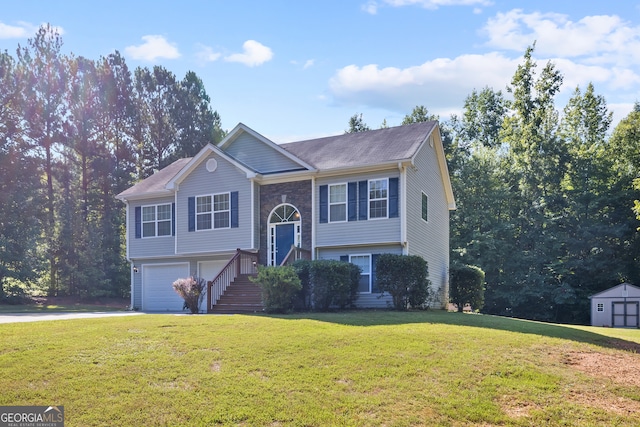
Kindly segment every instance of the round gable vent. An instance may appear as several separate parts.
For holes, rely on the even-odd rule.
[[[206,168],[208,172],[214,172],[217,168],[218,165],[216,160],[214,158],[210,158],[212,159],[207,160],[206,164]]]

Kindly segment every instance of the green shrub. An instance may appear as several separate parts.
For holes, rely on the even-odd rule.
[[[450,301],[457,305],[458,312],[462,312],[465,304],[470,304],[471,308],[475,310],[481,310],[484,304],[484,290],[485,273],[479,267],[460,264],[453,264],[450,269]]]
[[[311,308],[311,298],[310,300],[311,290],[310,273],[311,265],[313,261],[301,259],[294,262],[292,266],[300,280],[301,284],[301,289],[294,300],[294,310],[305,310]]]
[[[428,279],[428,268],[427,263],[421,256],[409,255],[382,254],[378,256],[375,268],[379,289],[383,292],[387,292],[392,296],[394,308],[400,310],[405,310],[410,307],[415,308],[423,307],[429,298],[429,290],[430,282]]]
[[[357,295],[358,283],[360,276],[360,269],[353,264],[332,260],[315,260],[310,263],[309,276],[311,295],[311,301],[314,308],[321,311],[327,311],[333,306],[344,308],[354,305]]]
[[[265,311],[272,313],[282,313],[292,311],[294,307],[294,301],[297,294],[302,290],[302,284],[295,270],[292,266],[274,266],[262,267],[258,268],[257,277],[250,279],[254,282],[259,284],[262,290],[262,298]]]

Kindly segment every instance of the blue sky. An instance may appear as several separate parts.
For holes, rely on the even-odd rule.
[[[393,127],[417,105],[423,105],[443,119],[461,111],[466,96],[473,90],[488,86],[504,92],[526,48],[536,41],[535,57],[539,62],[538,70],[550,59],[565,76],[557,107],[561,109],[577,85],[583,89],[592,81],[598,94],[604,95],[616,123],[628,113],[636,100],[640,100],[640,1],[596,1],[402,0],[244,1],[240,0],[122,1],[4,1],[0,15],[0,48],[14,54],[17,47],[33,37],[39,25],[49,23],[61,31],[65,53],[97,59],[118,49],[130,67],[162,65],[182,79],[188,70],[193,70],[203,81],[225,129],[230,130],[240,121],[277,143],[343,133],[351,116],[362,112],[365,123],[377,129],[384,120]]]

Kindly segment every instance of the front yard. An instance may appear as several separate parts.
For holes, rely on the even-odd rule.
[[[303,425],[308,426],[351,425],[521,426],[598,425],[636,426],[640,424],[640,331],[561,326],[487,316],[440,312],[411,312],[365,311],[285,316],[142,315],[134,317],[55,321],[0,325],[0,405],[65,405],[66,426],[209,425]]]

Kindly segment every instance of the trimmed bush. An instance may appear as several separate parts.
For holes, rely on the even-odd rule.
[[[428,279],[428,264],[421,256],[409,255],[382,254],[378,256],[376,264],[376,275],[380,291],[387,292],[392,296],[394,308],[398,310],[405,310],[410,307],[415,308],[424,307],[429,297],[429,290],[430,282]]]
[[[353,264],[340,261],[330,260],[315,260],[310,263],[309,274],[309,279],[311,291],[311,297],[312,305],[316,310],[327,311],[333,306],[341,308],[353,306],[357,297],[358,282],[360,277],[360,268]]]
[[[192,277],[178,279],[172,284],[173,288],[184,300],[184,309],[189,309],[193,315],[199,312],[199,308],[205,295],[205,291],[206,281],[202,278],[191,276]]]
[[[301,259],[296,261],[291,264],[300,280],[301,284],[301,289],[294,300],[294,310],[306,310],[311,308],[311,290],[310,273],[311,265],[313,261]]]
[[[481,310],[484,304],[484,291],[485,273],[478,267],[469,265],[457,264],[453,264],[450,269],[450,301],[457,305],[458,312],[462,312],[464,308],[465,304],[469,304],[473,310]]]
[[[294,301],[302,289],[302,285],[295,269],[291,266],[271,266],[265,267],[259,266],[257,277],[250,279],[254,282],[259,284],[262,290],[262,298],[265,311],[272,313],[285,313],[293,310],[294,306]]]

